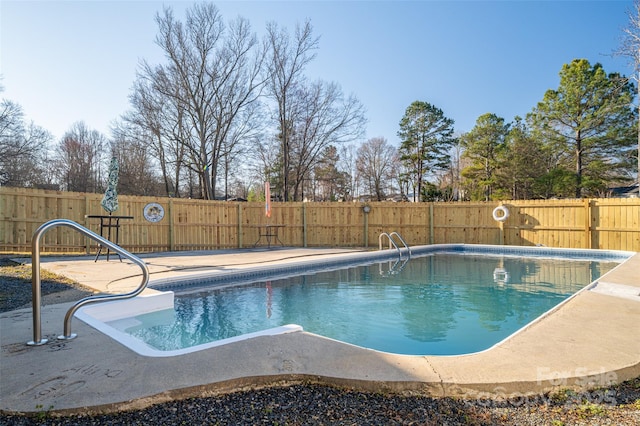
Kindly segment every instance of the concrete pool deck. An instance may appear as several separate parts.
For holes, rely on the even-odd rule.
[[[136,408],[176,398],[206,395],[279,383],[314,382],[375,391],[420,392],[434,396],[487,397],[519,396],[561,389],[605,386],[640,376],[640,296],[609,291],[582,291],[550,314],[487,351],[461,356],[413,356],[389,354],[352,346],[303,331],[273,336],[262,336],[175,357],[154,358],[141,356],[78,319],[72,321],[72,331],[79,336],[71,341],[55,340],[63,331],[64,314],[73,304],[45,305],[42,309],[42,334],[50,343],[34,347],[25,345],[33,336],[32,309],[23,309],[0,314],[0,410],[7,412],[102,412]],[[354,251],[337,249],[249,249],[209,252],[166,253],[141,256],[151,271],[151,287],[154,281],[275,264],[300,263]],[[108,263],[103,256],[95,263],[92,256],[76,257],[42,257],[40,267],[76,280],[101,292],[130,291],[139,284],[140,268],[126,261],[119,262],[116,255]],[[640,253],[599,279],[604,289],[640,289]]]

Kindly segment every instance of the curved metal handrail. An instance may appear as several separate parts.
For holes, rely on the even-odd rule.
[[[394,231],[389,234],[389,238],[391,238],[394,236],[395,236],[400,240],[407,250],[408,252],[409,257],[411,257],[411,249],[399,233],[395,231]]]
[[[141,259],[119,246],[73,221],[65,219],[54,219],[43,224],[34,232],[32,243],[32,295],[33,317],[33,341],[27,342],[28,345],[44,345],[48,340],[42,338],[41,329],[41,314],[40,241],[43,234],[50,229],[59,226],[66,226],[72,228],[131,261],[141,267],[143,275],[141,284],[133,291],[123,294],[111,294],[91,296],[84,298],[77,302],[67,311],[64,321],[64,334],[57,339],[74,339],[77,335],[71,333],[71,321],[74,314],[81,306],[108,300],[120,300],[134,297],[141,293],[147,286],[149,279],[149,271],[147,266]]]
[[[387,248],[391,249],[393,245],[397,251],[400,256],[400,250],[396,243],[393,240],[390,234],[384,232],[379,235],[379,250],[382,250],[382,237],[385,236],[388,238],[389,242],[389,247]]]
[[[399,257],[401,258],[401,251],[396,243],[393,238],[395,236],[400,240],[408,252],[408,258],[412,257],[411,256],[411,252],[410,248],[402,237],[397,232],[393,231],[394,232],[388,233],[384,232],[379,235],[379,249],[382,250],[382,240],[383,236],[387,237],[389,241],[389,250],[393,246],[398,252]]]

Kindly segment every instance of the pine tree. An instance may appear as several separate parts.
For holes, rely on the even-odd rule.
[[[462,144],[465,149],[463,157],[471,160],[472,164],[462,170],[462,174],[472,185],[472,198],[476,199],[483,198],[486,202],[491,199],[498,180],[497,170],[502,162],[506,148],[506,138],[509,131],[509,124],[505,124],[505,120],[495,114],[487,113],[477,119],[475,127],[461,138]]]
[[[453,136],[453,120],[445,117],[442,110],[426,102],[415,101],[407,109],[404,116],[400,122],[400,128],[398,135],[401,139],[401,145],[399,149],[400,159],[406,169],[410,171],[411,179],[413,185],[414,193],[420,196],[426,174],[432,171],[445,169],[449,164],[449,149],[455,144],[456,140]]]
[[[531,115],[533,125],[544,139],[544,143],[554,148],[558,155],[565,155],[572,159],[573,165],[575,197],[594,195],[606,188],[607,184],[629,176],[633,167],[630,161],[636,137],[637,111],[633,108],[634,86],[628,79],[616,73],[607,75],[600,64],[591,65],[586,59],[577,59],[562,67],[560,74],[560,84],[557,90],[548,90]]]

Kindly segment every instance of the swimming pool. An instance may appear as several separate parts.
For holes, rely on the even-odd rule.
[[[334,270],[346,260],[337,260],[332,263],[270,272],[275,275],[287,272],[291,277],[268,280],[257,271],[234,277],[213,277],[211,282],[175,283],[176,297],[164,295],[165,302],[142,313],[136,308],[119,310],[120,318],[105,318],[104,330],[121,341],[145,348],[145,355],[162,356],[183,353],[254,336],[303,330],[366,348],[395,353],[419,355],[449,355],[476,352],[486,349],[504,339],[580,290],[628,257],[626,253],[550,249],[451,245],[414,248],[416,255],[409,261],[378,252],[361,258],[358,266]],[[236,285],[239,278],[254,282]],[[346,264],[357,263],[351,256]]]

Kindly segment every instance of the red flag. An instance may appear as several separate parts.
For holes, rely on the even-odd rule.
[[[266,217],[271,217],[271,197],[270,186],[269,182],[265,182],[265,211]]]

